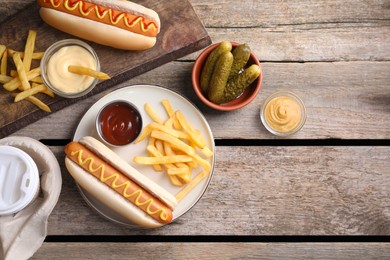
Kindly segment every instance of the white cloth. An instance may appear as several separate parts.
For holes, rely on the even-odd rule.
[[[50,149],[37,140],[27,137],[16,137],[8,137],[0,140],[0,145],[9,145],[21,149],[31,156],[37,165],[39,171],[41,188],[39,196],[28,206],[16,214],[5,216],[0,216],[0,259],[27,259],[33,255],[41,246],[47,234],[47,220],[58,200],[62,184],[61,171],[57,160]]]

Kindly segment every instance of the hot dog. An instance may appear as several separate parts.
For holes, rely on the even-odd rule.
[[[80,186],[104,204],[123,216],[133,223],[146,228],[152,228],[161,226],[170,223],[173,218],[173,211],[177,205],[177,201],[175,197],[167,191],[132,167],[102,143],[92,137],[83,137],[77,142],[71,142],[65,146],[65,165],[71,175]]]
[[[156,37],[160,30],[160,20],[158,14],[154,11],[143,6],[129,1],[121,0],[106,1],[102,0],[36,0],[40,7],[40,17],[48,24],[60,30],[78,37],[104,45],[126,50],[143,50],[148,49],[154,46],[156,42]]]

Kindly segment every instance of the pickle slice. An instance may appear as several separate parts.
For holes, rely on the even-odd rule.
[[[261,70],[259,66],[255,64],[253,64],[235,77],[230,81],[228,82],[224,91],[224,101],[227,102],[231,101],[241,95],[249,85],[253,83],[260,75],[261,74]]]
[[[209,88],[208,95],[209,100],[217,104],[220,104],[224,102],[224,93],[227,82],[230,72],[233,61],[233,54],[230,52],[225,52],[218,58],[212,75]]]
[[[216,62],[218,58],[222,53],[229,52],[232,50],[232,46],[230,42],[226,41],[223,41],[211,52],[207,58],[202,70],[200,78],[200,87],[203,94],[207,94],[209,89],[209,86]]]

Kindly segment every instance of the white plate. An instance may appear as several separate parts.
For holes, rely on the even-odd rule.
[[[203,137],[206,141],[209,148],[214,152],[214,156],[209,159],[212,166],[210,175],[194,188],[184,199],[180,201],[173,213],[173,222],[181,216],[197,203],[204,193],[211,179],[214,167],[215,155],[215,150],[214,139],[210,128],[206,120],[199,110],[187,99],[173,91],[162,87],[150,85],[134,85],[119,89],[105,96],[96,102],[86,113],[81,120],[75,132],[74,139],[76,141],[85,136],[92,136],[101,141],[96,131],[95,122],[97,114],[104,105],[114,100],[122,99],[129,101],[137,107],[141,114],[144,127],[152,121],[144,109],[145,102],[151,104],[160,117],[164,120],[168,118],[164,108],[161,103],[161,99],[168,99],[172,105],[174,110],[180,110],[190,122],[193,127],[201,131]],[[127,162],[139,171],[163,187],[174,195],[182,189],[171,184],[165,172],[155,172],[151,166],[145,166],[137,164],[132,161],[134,156],[147,156],[146,150],[147,140],[141,142],[136,144],[131,144],[119,147],[109,147]],[[83,197],[89,205],[105,217],[115,222],[129,226],[134,226],[133,224],[103,204],[98,201],[84,190],[79,187],[81,193]],[[193,173],[194,177],[201,169],[195,169]]]

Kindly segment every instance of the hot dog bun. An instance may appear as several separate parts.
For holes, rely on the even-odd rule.
[[[175,197],[170,193],[144,175],[139,172],[121,158],[114,152],[102,143],[96,139],[90,136],[85,136],[78,141],[85,146],[104,160],[110,164],[111,164],[120,171],[125,174],[131,179],[148,191],[154,195],[159,198],[168,206],[173,210],[174,210],[177,205],[177,201]]]
[[[82,138],[79,143],[75,142],[69,143],[65,148],[66,157],[65,162],[66,167],[71,175],[80,186],[101,202],[133,223],[146,228],[155,228],[170,223],[173,218],[172,212],[177,204],[175,197],[161,187],[138,172],[124,161],[107,147],[92,137]],[[89,147],[93,147],[94,151],[90,150]],[[141,184],[135,180],[140,179]],[[110,162],[115,159],[115,163]],[[99,153],[95,153],[98,149]]]
[[[40,7],[40,16],[46,23],[60,30],[78,37],[104,45],[126,50],[143,50],[148,49],[154,46],[156,42],[156,37],[160,30],[160,20],[158,14],[152,10],[131,2],[118,0],[112,1],[90,0],[75,1],[63,0],[37,0]]]

